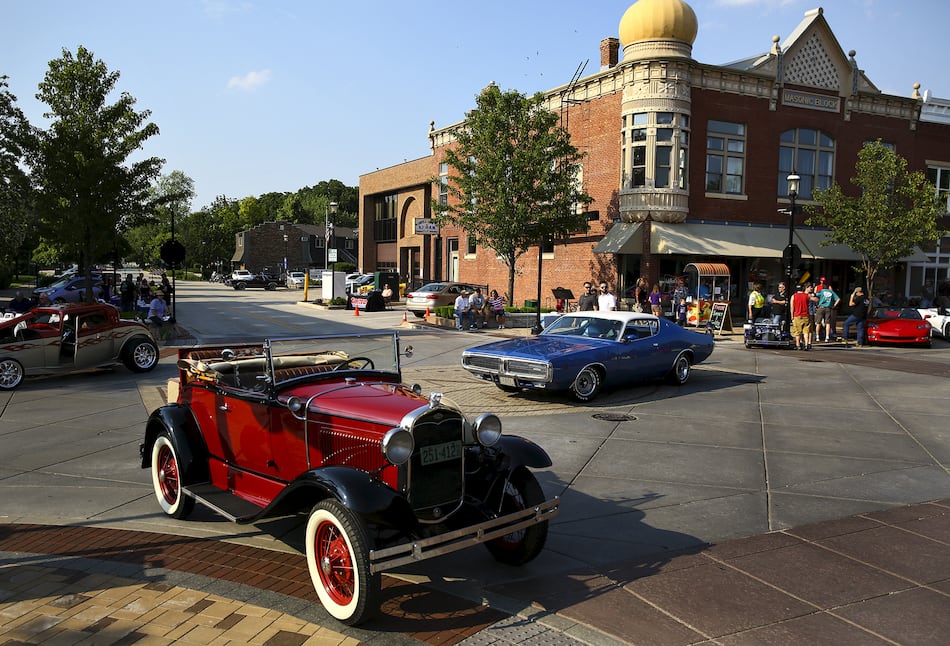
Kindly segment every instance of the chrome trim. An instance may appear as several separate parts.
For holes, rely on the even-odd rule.
[[[526,509],[447,533],[379,550],[370,550],[370,570],[372,574],[409,563],[417,562],[490,541],[515,531],[548,521],[559,514],[559,497],[555,497],[532,508]]]

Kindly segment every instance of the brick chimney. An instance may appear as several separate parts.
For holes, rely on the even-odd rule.
[[[620,46],[619,39],[614,37],[603,38],[600,45],[601,71],[617,66]]]

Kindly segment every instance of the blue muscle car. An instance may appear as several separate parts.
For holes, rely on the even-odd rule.
[[[524,388],[552,390],[568,390],[576,400],[584,402],[594,399],[604,384],[616,385],[638,381],[665,378],[677,385],[685,383],[690,375],[691,366],[708,358],[714,347],[713,337],[680,327],[662,318],[647,314],[615,311],[567,313],[549,325],[540,335],[510,339],[474,347],[462,353],[462,366],[474,375],[493,382],[504,391],[515,392]]]

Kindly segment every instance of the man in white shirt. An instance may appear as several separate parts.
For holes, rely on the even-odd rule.
[[[611,293],[609,291],[607,283],[601,281],[600,286],[600,292],[598,296],[598,311],[609,311],[616,310],[616,297]]]
[[[471,310],[471,303],[469,297],[469,292],[464,289],[455,300],[454,307],[457,329],[460,330],[467,330],[474,327],[474,321]]]

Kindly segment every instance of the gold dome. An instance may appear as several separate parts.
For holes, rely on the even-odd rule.
[[[698,32],[698,21],[692,8],[682,0],[638,0],[626,10],[620,22],[619,31],[620,40],[624,46],[640,41],[651,40],[678,40],[692,45]]]

